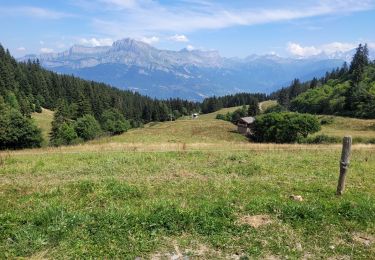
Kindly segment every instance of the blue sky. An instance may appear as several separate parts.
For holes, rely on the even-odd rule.
[[[178,50],[186,47],[192,49],[218,50],[223,56],[230,57],[236,56],[243,57],[254,53],[259,54],[275,53],[282,56],[310,56],[323,52],[330,53],[352,49],[360,42],[366,42],[375,49],[375,0],[286,0],[282,1],[272,0],[253,1],[249,0],[173,0],[41,0],[0,0],[0,42],[17,57],[32,53],[60,52],[67,49],[74,44],[93,46],[109,45],[116,40],[129,37],[144,41],[158,48]]]

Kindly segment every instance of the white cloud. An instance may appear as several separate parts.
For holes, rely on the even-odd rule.
[[[313,46],[308,46],[304,47],[296,43],[288,43],[288,45],[287,50],[292,54],[298,56],[309,56],[316,55],[320,53],[322,51]]]
[[[187,45],[186,48],[186,49],[190,51],[195,50],[195,47],[191,45]]]
[[[357,43],[352,43],[334,42],[317,46],[303,46],[297,43],[290,42],[287,46],[287,50],[293,55],[305,57],[321,54],[323,53],[328,54],[333,54],[337,52],[345,52],[354,49],[359,44]]]
[[[143,37],[139,38],[139,40],[148,44],[152,44],[156,43],[160,41],[160,38],[155,36],[151,36],[153,37]]]
[[[345,52],[353,49],[357,47],[359,45],[356,43],[349,43],[335,42],[331,42],[333,43],[326,44],[321,46],[320,49],[324,52],[328,54],[334,53],[337,52]]]
[[[40,42],[39,40],[40,45],[44,45],[45,43],[45,42],[41,40]]]
[[[45,54],[48,53],[52,53],[55,51],[53,49],[49,48],[42,48],[41,47],[40,52]]]
[[[26,48],[24,47],[18,47],[17,50],[18,51],[22,52],[26,51]]]
[[[10,6],[6,7],[0,7],[0,14],[6,16],[25,16],[43,19],[58,19],[75,16],[74,15],[66,13],[38,7],[30,6]]]
[[[87,46],[95,47],[102,46],[108,46],[112,45],[113,41],[111,38],[92,38],[88,39],[86,38],[82,38],[79,40],[79,44]]]
[[[183,33],[204,29],[218,29],[241,25],[246,26],[299,19],[304,18],[328,15],[344,14],[366,10],[373,8],[373,2],[369,0],[329,0],[305,1],[296,6],[263,9],[249,8],[230,8],[214,2],[209,2],[209,4],[202,4],[201,1],[188,1],[188,3],[177,2],[169,6],[163,5],[159,1],[143,0],[134,1],[116,0],[98,0],[96,1],[105,2],[123,9],[114,12],[111,19],[98,18],[93,20],[93,25],[102,32],[117,38],[126,36],[143,35],[148,35],[156,33],[168,33],[177,31]]]
[[[188,36],[182,35],[184,34],[178,35],[180,34],[175,34],[175,35],[168,38],[169,40],[177,42],[187,42],[190,40],[186,37]]]

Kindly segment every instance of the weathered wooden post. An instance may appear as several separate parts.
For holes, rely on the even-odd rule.
[[[336,194],[341,196],[344,192],[346,175],[349,167],[350,154],[351,156],[352,137],[350,136],[345,136],[343,140],[343,145],[341,158],[340,163],[340,172]]]

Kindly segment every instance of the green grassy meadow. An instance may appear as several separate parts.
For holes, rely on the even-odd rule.
[[[274,259],[372,259],[375,253],[375,145],[354,144],[345,194],[340,198],[335,195],[341,149],[340,145],[284,145],[251,143],[235,132],[235,126],[228,122],[213,119],[212,115],[204,115],[196,120],[182,120],[147,125],[141,129],[134,129],[120,136],[104,138],[85,144],[68,147],[0,152],[0,258],[64,259],[69,258],[176,259]],[[291,195],[302,195],[303,201],[291,199]]]

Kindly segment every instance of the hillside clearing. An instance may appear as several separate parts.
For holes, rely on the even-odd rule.
[[[39,128],[41,128],[42,132],[42,135],[44,139],[44,146],[48,145],[49,141],[49,135],[51,131],[52,126],[51,124],[53,120],[53,114],[54,112],[50,110],[42,108],[42,113],[35,113],[37,112],[32,113],[32,117],[35,121]]]
[[[192,119],[178,120],[170,122],[158,123],[150,123],[143,128],[133,129],[122,135],[99,139],[92,143],[106,143],[110,142],[131,143],[135,142],[144,143],[206,143],[227,142],[248,142],[247,138],[238,134],[236,130],[236,126],[228,122],[214,119],[210,119],[211,115],[203,115],[196,119]]]

